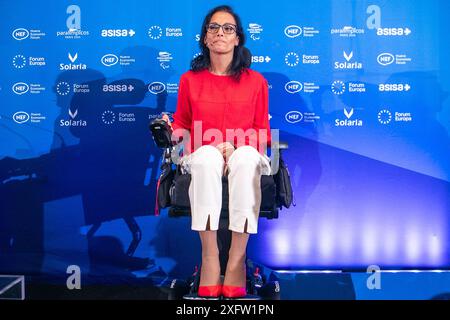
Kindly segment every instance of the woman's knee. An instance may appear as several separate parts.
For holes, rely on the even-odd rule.
[[[224,160],[222,155],[219,150],[213,146],[208,145],[204,145],[196,150],[195,152],[191,154],[190,165],[193,168],[216,168],[221,170],[224,164]]]
[[[261,161],[261,156],[255,148],[251,146],[241,146],[234,151],[230,158],[228,162],[230,169],[240,167],[244,167],[249,168],[255,167],[255,168],[259,166]]]

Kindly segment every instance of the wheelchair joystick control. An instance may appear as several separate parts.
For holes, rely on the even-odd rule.
[[[169,148],[173,146],[173,143],[171,139],[172,132],[172,128],[170,126],[166,121],[161,118],[157,118],[150,123],[149,128],[152,134],[154,140],[156,144],[159,148]]]

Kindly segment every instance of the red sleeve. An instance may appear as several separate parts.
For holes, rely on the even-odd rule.
[[[268,84],[265,78],[262,82],[256,101],[255,115],[253,122],[253,128],[258,133],[257,144],[259,152],[264,154],[266,146],[269,149],[271,141],[271,137],[269,120],[268,107]]]
[[[192,111],[190,102],[189,97],[189,91],[188,82],[183,74],[180,79],[178,94],[176,111],[173,115],[173,120],[172,127],[174,131],[174,136],[178,138],[177,142],[182,135],[182,130],[176,130],[179,129],[184,129],[190,131],[191,127],[192,119]]]

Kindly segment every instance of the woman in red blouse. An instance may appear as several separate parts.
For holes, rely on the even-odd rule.
[[[189,193],[191,205],[192,229],[199,231],[202,247],[202,262],[198,296],[215,297],[222,295],[226,297],[240,297],[246,295],[246,273],[245,260],[247,243],[250,233],[257,233],[257,224],[261,200],[260,179],[262,174],[270,174],[270,164],[265,153],[271,139],[268,115],[268,85],[262,75],[250,69],[251,57],[250,52],[244,47],[245,39],[240,19],[227,5],[212,9],[205,18],[202,27],[200,45],[202,53],[192,61],[191,70],[181,76],[176,110],[172,127],[174,140],[179,140],[183,135],[184,153],[181,164],[191,175]],[[221,207],[223,174],[227,174],[229,183],[229,228],[232,232],[232,239],[223,287],[220,282],[220,265],[217,244],[217,232]],[[170,123],[166,115],[164,119]]]

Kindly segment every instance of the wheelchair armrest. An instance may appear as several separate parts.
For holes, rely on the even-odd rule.
[[[288,143],[286,142],[281,141],[272,143],[272,147],[273,147],[281,151],[284,150],[288,149]]]

